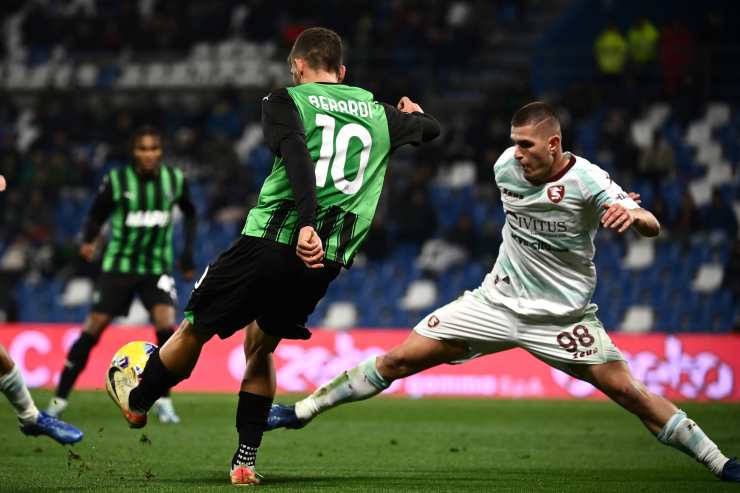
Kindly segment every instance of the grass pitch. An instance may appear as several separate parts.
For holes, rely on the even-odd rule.
[[[409,400],[382,398],[335,408],[302,430],[279,430],[265,434],[256,469],[266,477],[261,487],[273,492],[302,491],[370,492],[377,491],[431,492],[435,491],[464,492],[490,491],[505,492],[738,492],[740,485],[719,482],[703,467],[679,452],[659,444],[637,420],[613,404],[604,402],[471,400],[453,399]],[[74,447],[62,447],[47,438],[27,438],[19,432],[10,406],[4,401],[0,407],[0,492],[82,491],[87,492],[190,492],[234,490],[228,482],[228,467],[237,442],[234,419],[237,395],[175,394],[176,407],[183,421],[181,425],[162,425],[153,418],[144,430],[129,430],[104,392],[75,392],[65,418],[84,429],[86,438]],[[687,404],[682,406],[728,454],[740,454],[740,406],[727,404]],[[33,391],[37,403],[45,407],[50,395],[48,391]]]

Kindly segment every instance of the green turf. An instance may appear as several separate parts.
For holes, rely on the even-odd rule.
[[[661,445],[633,418],[609,402],[465,400],[410,400],[380,398],[339,408],[324,415],[302,431],[279,430],[266,435],[258,461],[258,469],[266,478],[263,488],[273,491],[378,491],[617,492],[707,492],[740,491],[740,485],[719,482],[706,469],[674,450]],[[105,393],[76,392],[65,417],[85,430],[85,440],[71,449],[61,447],[47,438],[28,438],[16,431],[11,407],[3,402],[0,409],[0,492],[74,491],[127,492],[177,492],[229,490],[227,471],[236,443],[234,423],[236,395],[177,394],[175,403],[184,423],[165,426],[153,420],[145,430],[129,431]],[[727,453],[740,453],[740,406],[725,404],[687,404],[683,407]],[[33,391],[38,403],[47,404],[49,392]]]

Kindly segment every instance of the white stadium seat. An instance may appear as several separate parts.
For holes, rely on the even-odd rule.
[[[407,310],[420,310],[429,307],[436,303],[437,295],[437,288],[435,283],[430,280],[416,280],[410,284],[404,296],[399,303],[400,307]]]
[[[654,241],[648,238],[638,238],[629,242],[627,246],[627,252],[622,262],[623,268],[637,270],[642,269],[652,264],[655,257],[655,245]]]
[[[357,310],[354,304],[355,303],[344,301],[332,303],[328,308],[327,313],[322,324],[326,328],[337,330],[346,330],[355,327],[357,320]]]
[[[654,321],[654,313],[651,306],[641,305],[636,305],[629,308],[625,314],[624,318],[619,328],[623,332],[641,333],[650,331],[653,329]]]
[[[91,280],[87,278],[73,278],[66,284],[61,301],[62,305],[66,307],[74,307],[84,305],[91,301],[93,293],[93,284]]]
[[[713,264],[705,264],[701,265],[692,283],[692,289],[696,291],[705,293],[712,292],[718,289],[722,283],[724,271],[722,264],[711,263]]]

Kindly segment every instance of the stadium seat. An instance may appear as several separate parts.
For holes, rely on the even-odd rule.
[[[399,306],[407,310],[419,310],[430,307],[436,302],[437,296],[437,288],[435,282],[428,280],[416,280],[410,284],[404,296],[399,302]]]
[[[358,315],[356,305],[349,301],[337,301],[329,305],[325,316],[322,323],[322,326],[329,329],[338,330],[346,330],[356,326],[358,319]]]
[[[727,103],[719,102],[709,104],[707,109],[705,119],[709,126],[713,128],[719,127],[728,123],[730,119],[731,112],[730,107]]]
[[[628,242],[627,252],[622,262],[622,266],[627,269],[641,269],[653,264],[655,257],[655,242],[650,239],[644,238],[638,238]]]
[[[83,305],[87,305],[91,301],[93,293],[93,282],[88,278],[73,278],[67,283],[63,293],[61,303],[64,307],[68,307],[70,308]]]
[[[620,325],[620,330],[624,332],[633,332],[638,333],[651,331],[655,322],[653,309],[651,306],[641,305],[636,306],[631,306],[627,311]]]
[[[692,284],[692,289],[697,292],[708,293],[715,291],[719,288],[722,283],[724,271],[724,269],[722,265],[715,263],[703,264],[698,270]]]

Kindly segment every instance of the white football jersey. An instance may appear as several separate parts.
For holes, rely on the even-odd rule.
[[[588,311],[594,313],[598,307],[590,302],[596,285],[596,274],[594,262],[594,237],[599,226],[604,204],[619,203],[629,209],[639,207],[605,171],[585,159],[569,153],[570,162],[564,170],[545,184],[535,186],[525,179],[521,165],[514,159],[514,147],[509,147],[499,158],[494,166],[495,179],[500,192],[506,220],[502,233],[503,239],[495,265],[476,293],[495,303],[502,304],[521,316],[541,318],[579,317]]]

